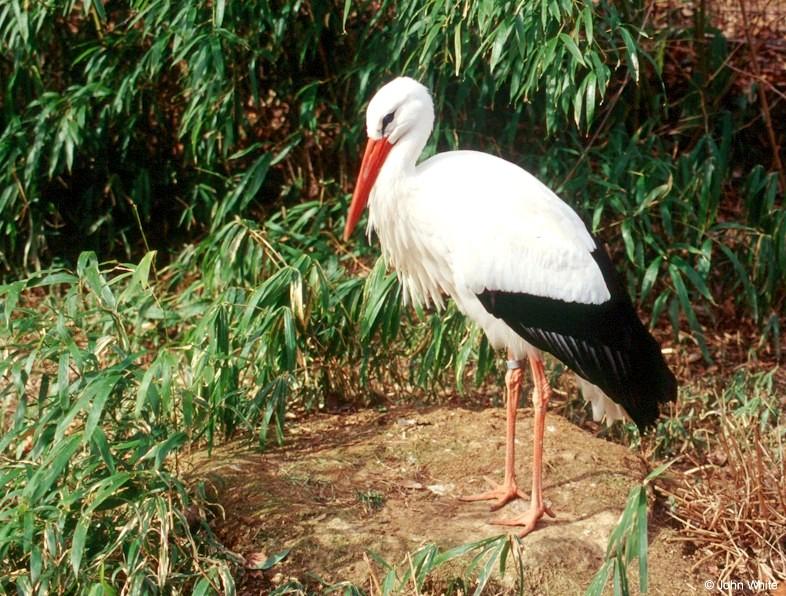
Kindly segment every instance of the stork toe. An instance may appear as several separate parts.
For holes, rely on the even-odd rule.
[[[510,518],[493,520],[491,523],[496,525],[513,526],[521,526],[522,528],[518,533],[519,537],[524,537],[535,529],[537,523],[545,514],[553,518],[557,517],[549,507],[543,505],[539,507],[531,506],[524,514]]]
[[[486,500],[491,500],[495,501],[490,507],[490,511],[496,511],[515,499],[520,498],[526,499],[527,495],[522,492],[513,481],[500,485],[493,482],[494,488],[486,492],[462,496],[458,499],[465,502],[470,502]]]

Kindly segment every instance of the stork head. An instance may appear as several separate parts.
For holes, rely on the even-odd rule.
[[[344,241],[348,240],[368,202],[369,197],[380,170],[392,148],[403,140],[413,138],[421,143],[417,148],[418,154],[433,127],[434,116],[433,103],[427,88],[413,79],[406,77],[399,77],[388,83],[379,90],[370,101],[366,114],[368,140],[349,211],[344,232]]]

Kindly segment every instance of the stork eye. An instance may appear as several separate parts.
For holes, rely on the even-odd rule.
[[[394,118],[394,116],[395,112],[391,112],[383,117],[382,122],[382,133],[384,134],[386,127],[391,123]]]

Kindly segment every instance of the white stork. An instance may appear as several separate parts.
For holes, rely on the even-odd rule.
[[[467,500],[495,500],[492,511],[523,495],[517,486],[514,469],[515,420],[522,380],[524,359],[528,357],[533,376],[534,444],[531,502],[526,514],[495,523],[523,526],[522,536],[532,531],[544,513],[555,516],[542,499],[542,455],[545,413],[551,391],[544,371],[542,352],[549,352],[570,367],[578,376],[586,400],[591,401],[594,419],[612,421],[628,416],[643,430],[658,417],[658,404],[676,398],[677,384],[656,342],[642,324],[606,252],[587,229],[578,215],[544,184],[518,166],[494,156],[474,151],[454,151],[438,154],[416,166],[434,124],[433,102],[427,89],[414,79],[399,77],[380,89],[367,108],[368,141],[344,231],[344,240],[348,240],[367,204],[369,208],[368,230],[377,232],[384,257],[396,270],[407,300],[442,307],[444,293],[452,297],[460,309],[483,329],[494,348],[507,350],[507,421],[504,483],[489,492],[463,498]]]

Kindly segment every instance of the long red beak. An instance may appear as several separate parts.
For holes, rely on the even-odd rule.
[[[384,138],[378,139],[368,139],[358,178],[349,209],[343,236],[344,241],[348,240],[357,224],[363,211],[367,204],[370,193],[378,176],[380,170],[389,152],[393,145]]]

